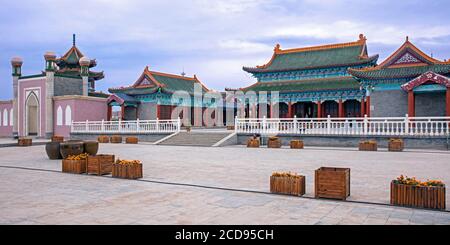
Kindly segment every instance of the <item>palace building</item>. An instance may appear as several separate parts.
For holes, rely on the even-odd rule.
[[[240,89],[245,92],[253,91],[257,93],[279,91],[279,97],[273,101],[269,99],[268,104],[246,105],[246,116],[262,117],[260,113],[260,106],[267,105],[267,117],[273,117],[272,112],[274,108],[278,109],[280,118],[290,118],[295,116],[301,118],[310,117],[319,118],[328,116],[335,117],[352,117],[369,116],[380,117],[419,116],[450,116],[450,61],[439,61],[427,55],[416,47],[408,40],[395,52],[379,65],[377,65],[378,55],[369,56],[365,36],[361,34],[356,42],[344,43],[282,50],[277,43],[272,57],[267,64],[253,68],[243,67],[244,71],[251,73],[257,80],[256,84]]]
[[[77,48],[74,35],[72,47],[62,56],[58,58],[54,52],[48,52],[44,54],[45,70],[37,74],[24,76],[22,72],[23,60],[18,57],[12,58],[13,96],[13,101],[0,103],[2,107],[9,111],[7,128],[0,129],[0,136],[34,136],[48,138],[55,134],[62,135],[69,135],[72,121],[97,120],[106,119],[106,95],[95,91],[95,83],[104,78],[103,72],[95,72],[89,70],[97,65],[96,61],[88,58]]]
[[[112,107],[117,106],[121,107],[122,120],[150,120],[161,119],[161,120],[181,118],[189,121],[184,123],[185,124],[200,126],[204,125],[202,116],[206,109],[215,105],[214,100],[208,102],[201,97],[206,93],[211,92],[196,76],[189,77],[152,71],[147,66],[138,79],[133,85],[127,87],[115,88],[110,88],[108,92],[112,93],[108,100],[108,115],[111,115]],[[181,108],[181,110],[174,113],[175,108]],[[195,91],[200,97],[195,97]],[[174,96],[174,92],[179,94]]]

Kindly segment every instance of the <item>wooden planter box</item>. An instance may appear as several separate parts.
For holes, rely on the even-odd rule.
[[[416,186],[400,184],[396,184],[393,180],[391,183],[391,194],[390,201],[391,205],[404,206],[408,207],[425,208],[445,210],[446,206],[446,196],[445,187],[438,187]]]
[[[398,152],[400,152],[404,150],[404,141],[401,139],[390,139],[388,145],[388,147],[389,151]]]
[[[64,137],[62,136],[52,136],[51,141],[54,142],[60,142],[60,143],[64,142]]]
[[[103,175],[110,174],[112,171],[112,165],[115,161],[115,156],[113,155],[109,155],[99,154],[101,155],[92,156],[88,156],[87,161],[87,170],[88,174],[92,174]]]
[[[362,151],[377,151],[377,142],[375,141],[363,141],[359,143],[359,150]]]
[[[111,136],[110,138],[110,142],[113,143],[122,143],[122,137],[120,136]]]
[[[272,137],[268,139],[268,143],[267,144],[268,148],[281,148],[281,140],[279,138],[275,137]]]
[[[82,160],[69,160],[66,159],[62,160],[62,172],[69,173],[77,174],[81,174],[86,173],[87,165],[87,161],[86,159]]]
[[[300,140],[294,140],[290,141],[290,148],[293,149],[303,149],[304,147],[304,142]]]
[[[101,143],[108,143],[110,142],[110,138],[107,136],[99,136],[98,138],[98,142]]]
[[[300,178],[290,177],[285,177],[271,176],[270,179],[270,192],[273,193],[286,194],[288,195],[301,196],[305,194],[305,176],[300,176]]]
[[[143,168],[142,164],[136,164],[130,165],[118,164],[114,163],[112,166],[112,177],[118,178],[129,179],[138,179],[143,177]]]
[[[227,130],[235,130],[235,126],[227,126]]]
[[[252,148],[259,148],[260,146],[260,140],[256,138],[251,138],[249,139],[248,139],[247,143],[247,147]]]
[[[315,171],[315,198],[326,198],[346,200],[347,197],[350,196],[350,168],[341,168],[321,167]]]
[[[127,137],[126,139],[126,143],[129,144],[138,144],[138,138],[136,137]]]
[[[32,144],[32,139],[30,138],[19,138],[18,141],[18,146],[31,146]]]

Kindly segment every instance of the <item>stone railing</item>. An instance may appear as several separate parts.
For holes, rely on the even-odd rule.
[[[376,118],[372,117],[354,118],[333,118],[329,117],[325,118],[235,118],[235,131],[238,133],[244,133],[268,135],[273,134],[325,135],[350,135],[373,136],[448,136],[450,132],[450,117],[409,117],[407,115],[404,117],[396,117]]]
[[[135,133],[168,133],[179,132],[181,128],[181,121],[180,118],[172,120],[145,120],[123,121],[94,121],[72,122],[71,127],[71,133]]]

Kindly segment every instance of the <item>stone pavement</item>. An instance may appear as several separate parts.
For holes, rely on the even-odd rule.
[[[54,172],[0,167],[0,224],[450,224],[450,213],[388,206],[285,196],[194,187],[138,181],[123,180],[104,177],[65,174]],[[422,178],[441,179],[450,184],[450,165],[448,152],[405,152],[401,153],[379,152],[360,152],[349,149],[321,148],[309,148],[304,150],[276,149],[248,149],[241,147],[213,148],[209,147],[186,147],[139,145],[118,145],[106,144],[101,146],[101,153],[114,153],[123,159],[140,159],[144,161],[144,180],[193,184],[268,192],[269,177],[272,171],[289,170],[307,174],[307,197],[313,196],[313,170],[321,166],[344,166],[352,168],[352,197],[348,200],[389,203],[389,181],[401,173]],[[54,171],[60,171],[60,161],[51,161],[45,158],[44,145],[25,148],[0,148],[0,166],[36,168]]]

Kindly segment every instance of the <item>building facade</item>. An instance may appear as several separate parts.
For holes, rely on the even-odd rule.
[[[95,82],[104,78],[103,72],[94,72],[89,69],[96,66],[96,61],[85,57],[76,46],[74,37],[73,45],[64,55],[59,58],[52,52],[48,52],[44,55],[45,65],[45,70],[38,74],[23,76],[22,71],[23,59],[16,57],[12,59],[13,93],[13,100],[8,103],[2,103],[3,110],[10,110],[8,128],[0,128],[1,136],[32,136],[48,138],[56,134],[69,135],[70,127],[72,120],[99,120],[106,119],[106,95],[95,92]],[[86,110],[86,108],[94,108],[97,110]],[[7,118],[5,114],[3,121]]]
[[[403,117],[407,114],[412,117],[417,116],[450,116],[450,94],[449,89],[450,61],[439,61],[427,55],[407,40],[403,45],[383,62],[377,66],[378,55],[369,56],[367,51],[366,38],[361,34],[357,42],[335,44],[283,50],[277,44],[271,59],[267,64],[251,68],[242,68],[257,78],[257,83],[242,89],[243,92],[268,93],[279,91],[278,96],[265,102],[247,103],[245,117],[262,117],[261,108],[267,106],[267,113],[263,116],[272,117],[290,118],[295,116],[301,118],[309,117],[319,118],[328,116],[335,117],[357,117],[366,115],[376,117]],[[272,111],[278,111],[279,115],[274,116]]]
[[[159,72],[151,71],[147,66],[134,84],[128,87],[114,88],[108,89],[111,94],[108,100],[108,115],[112,115],[112,106],[120,106],[122,120],[152,120],[159,119],[161,120],[181,118],[184,125],[205,126],[207,123],[202,116],[206,113],[210,113],[211,118],[220,117],[222,113],[216,110],[216,101],[222,99],[220,94],[210,90],[198,79],[196,75],[189,77]],[[209,98],[204,94],[209,94],[214,95]]]

